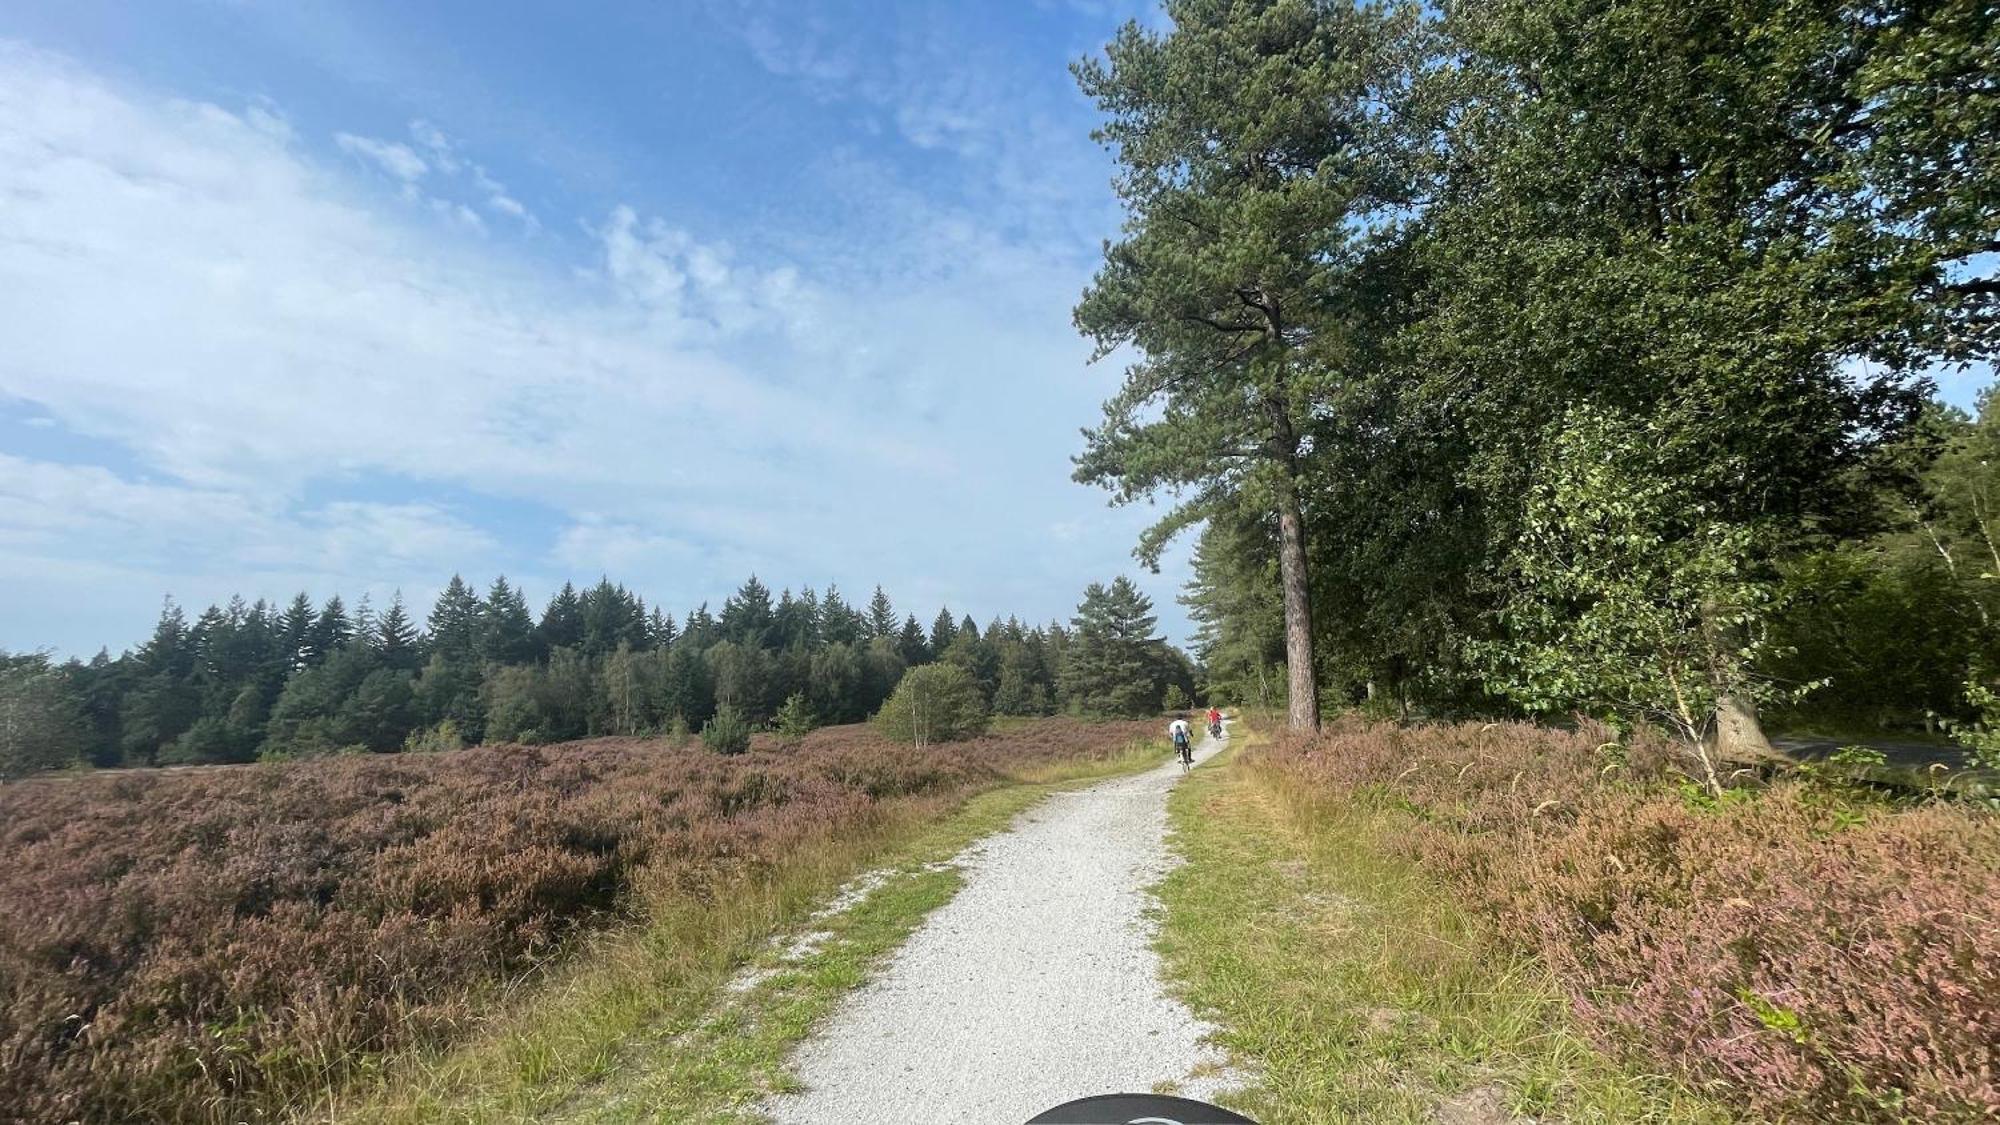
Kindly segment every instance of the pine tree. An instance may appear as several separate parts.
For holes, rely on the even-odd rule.
[[[358,603],[354,614],[353,627],[353,640],[365,645],[371,645],[376,630],[376,615],[372,607],[370,594],[364,592]]]
[[[719,640],[717,623],[705,601],[687,614],[682,632],[682,643],[690,645],[697,651],[704,650]],[[689,716],[691,723],[694,716]]]
[[[606,576],[580,598],[580,615],[582,626],[581,644],[584,652],[592,657],[601,657],[613,651],[621,644],[643,649],[646,642],[645,614],[641,602],[621,585],[614,585]]]
[[[561,648],[578,648],[583,642],[584,626],[580,599],[572,584],[565,582],[560,591],[551,599],[537,628],[540,646],[545,651]]]
[[[656,606],[651,612],[648,623],[649,644],[655,649],[663,650],[672,646],[677,638],[678,634],[674,618]]]
[[[846,604],[836,586],[830,585],[821,601],[820,614],[820,635],[823,643],[854,645],[862,639],[867,627],[865,618]]]
[[[941,609],[932,626],[928,641],[929,649],[934,658],[939,658],[950,646],[957,634],[957,626],[949,608],[945,607]]]
[[[880,585],[876,585],[868,607],[869,631],[871,638],[893,637],[897,629],[897,620],[891,602]]]
[[[1163,664],[1166,650],[1163,641],[1151,634],[1156,624],[1149,600],[1128,580],[1121,576],[1108,587],[1094,582],[1088,587],[1074,622],[1075,631],[1062,672],[1064,694],[1071,706],[1086,713],[1140,716],[1159,712],[1164,685]]]
[[[313,626],[316,616],[308,595],[303,591],[298,593],[280,617],[277,626],[279,651],[284,664],[284,674],[288,676],[305,668],[309,663]]]
[[[896,650],[907,666],[913,667],[928,663],[931,659],[931,650],[921,625],[914,614],[908,614],[896,638]]]
[[[469,662],[477,660],[481,651],[483,607],[478,597],[459,575],[454,574],[429,615],[428,626],[433,650],[451,660]]]
[[[536,627],[525,596],[522,592],[513,588],[502,575],[493,582],[485,603],[481,654],[485,660],[501,664],[516,664],[532,662],[539,658]]]
[[[321,609],[310,632],[307,662],[309,666],[320,666],[347,645],[354,635],[354,626],[339,595],[335,594],[328,599]]]
[[[720,627],[724,638],[755,649],[765,647],[769,641],[774,619],[770,591],[753,574],[733,596],[725,600],[720,617]]]
[[[375,623],[372,646],[380,662],[384,667],[405,673],[414,672],[424,660],[421,638],[415,625],[409,618],[399,591],[395,591],[389,609],[383,612]]]
[[[773,647],[787,649],[795,647],[811,648],[817,636],[817,606],[801,598],[794,598],[788,588],[781,595],[774,613],[773,635]]]

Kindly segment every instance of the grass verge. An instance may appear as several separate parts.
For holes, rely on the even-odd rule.
[[[1379,846],[1394,823],[1376,814],[1290,792],[1232,752],[1179,786],[1169,805],[1174,843],[1187,859],[1160,887],[1165,919],[1159,943],[1171,978],[1194,1009],[1224,1027],[1220,1041],[1256,1082],[1228,1102],[1266,1125],[1327,1122],[1506,1122],[1510,1113],[1577,1122],[1715,1122],[1727,1119],[1717,1108],[1667,1080],[1620,1070],[1573,1031],[1559,990],[1537,963],[1506,952],[1489,931],[1416,867]]]
[[[346,1091],[332,1092],[300,1118],[390,1125],[544,1119],[578,1122],[754,1122],[757,1102],[790,1083],[783,1066],[789,1050],[930,913],[953,897],[962,877],[947,861],[980,837],[1005,828],[1018,814],[1056,790],[1153,766],[1166,756],[1160,745],[1142,744],[1113,759],[1052,764],[956,803],[904,802],[863,830],[832,834],[773,867],[657,906],[643,926],[601,935],[562,972],[509,1004],[487,1033],[450,1051],[395,1059]],[[878,873],[869,893],[845,911],[815,916],[838,888],[865,872]],[[810,938],[806,946],[777,940],[787,934]]]

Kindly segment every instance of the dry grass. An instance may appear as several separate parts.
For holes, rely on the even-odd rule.
[[[1670,1082],[1615,1066],[1572,1027],[1561,990],[1546,971],[1502,941],[1491,924],[1441,891],[1434,879],[1388,844],[1398,824],[1366,809],[1329,803],[1324,794],[1254,765],[1261,753],[1254,748],[1197,771],[1170,803],[1176,844],[1189,860],[1160,889],[1167,913],[1160,945],[1183,996],[1225,1028],[1220,1039],[1255,1081],[1230,1103],[1267,1125],[1352,1121],[1430,1123],[1453,1098],[1499,1088],[1512,1109],[1537,1117],[1582,1122],[1711,1122],[1725,1119],[1711,1104]]]
[[[1425,882],[1507,937],[1511,952],[1534,956],[1553,976],[1578,1028],[1629,1066],[1668,1073],[1757,1115],[1784,1120],[1992,1120],[2000,1113],[2000,819],[1976,805],[1892,803],[1837,784],[1793,780],[1712,800],[1678,780],[1663,744],[1617,744],[1602,730],[1562,731],[1517,724],[1397,727],[1344,721],[1315,739],[1285,739],[1253,753],[1246,765],[1312,823],[1372,825],[1368,850],[1420,869]]]

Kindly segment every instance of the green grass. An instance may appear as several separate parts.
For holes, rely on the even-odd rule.
[[[1179,991],[1197,1011],[1224,1027],[1220,1040],[1255,1083],[1227,1102],[1266,1125],[1315,1122],[1432,1122],[1440,1104],[1487,1087],[1517,1114],[1577,1122],[1715,1122],[1727,1119],[1719,1110],[1666,1080],[1623,1071],[1586,1043],[1568,1022],[1567,1006],[1539,964],[1504,951],[1491,934],[1412,864],[1387,854],[1381,844],[1394,822],[1383,816],[1290,794],[1233,753],[1195,772],[1169,801],[1174,842],[1188,860],[1160,888],[1165,913],[1159,945]]]
[[[511,1003],[484,1034],[447,1052],[397,1059],[345,1092],[335,1092],[300,1114],[301,1120],[396,1123],[517,1121],[622,1122],[756,1121],[755,1104],[791,1081],[783,1068],[788,1051],[928,915],[957,892],[961,876],[944,862],[1057,789],[1156,765],[1166,756],[1162,745],[1145,744],[1112,761],[1062,763],[947,807],[914,803],[873,827],[832,834],[779,868],[701,896],[658,905],[643,926],[601,936],[564,971]],[[856,906],[815,923],[809,919],[842,884],[868,871],[883,873],[883,881]],[[786,960],[783,937],[810,930],[824,935],[809,955]],[[727,987],[733,979],[756,982],[740,992]]]

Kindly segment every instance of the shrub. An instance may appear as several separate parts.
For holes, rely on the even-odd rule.
[[[818,725],[815,715],[804,694],[794,692],[774,716],[774,728],[786,742],[796,743]]]
[[[463,749],[467,745],[455,721],[446,719],[432,726],[414,731],[406,738],[404,749],[410,752],[439,752]]]
[[[940,663],[918,667],[907,672],[874,721],[888,738],[922,747],[932,743],[959,741],[985,732],[989,719],[978,685],[961,666]]]
[[[1939,805],[1896,807],[1839,789],[1792,781],[1715,800],[1698,788],[1683,790],[1669,765],[1676,748],[1644,738],[1623,746],[1598,726],[1567,733],[1520,724],[1448,725],[1403,729],[1348,721],[1316,739],[1289,739],[1250,755],[1254,765],[1285,779],[1290,792],[1408,812],[1386,844],[1419,860],[1544,959],[1567,990],[1581,1022],[1608,1049],[1727,1092],[1757,1114],[1795,1120],[1987,1120],[2000,1111],[2000,941],[1994,941],[1993,903],[2000,900],[2000,819],[1979,810]]]
[[[733,872],[758,872],[834,833],[878,822],[888,802],[952,800],[1021,769],[1065,758],[1111,758],[1144,733],[1144,726],[1049,720],[963,745],[918,753],[863,727],[822,728],[785,755],[664,753],[657,742],[615,738],[551,747],[486,747],[418,756],[357,754],[279,764],[42,778],[0,786],[0,1071],[0,1120],[216,1122],[277,1119],[389,1050],[436,1045],[491,1016],[484,985],[515,980],[566,947],[570,935],[628,914],[651,896],[709,896]]]
[[[739,709],[725,703],[703,727],[701,736],[704,746],[715,753],[727,756],[745,753],[749,749],[751,730]]]
[[[1166,689],[1163,700],[1163,707],[1166,712],[1177,712],[1184,711],[1190,708],[1192,704],[1188,696],[1179,684],[1169,684]]]

